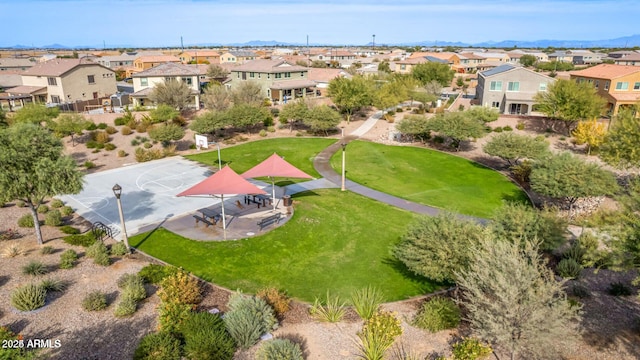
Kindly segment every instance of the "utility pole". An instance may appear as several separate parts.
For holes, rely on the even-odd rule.
[[[376,35],[374,34],[372,35],[373,39],[372,44],[373,50],[375,53],[375,37]]]

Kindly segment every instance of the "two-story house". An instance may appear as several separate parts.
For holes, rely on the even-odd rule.
[[[281,59],[275,59],[269,60],[263,59],[259,59],[238,66],[231,69],[230,81],[226,84],[228,88],[233,89],[245,82],[252,81],[260,85],[264,97],[274,102],[285,102],[292,99],[315,95],[315,82],[308,78],[308,74],[309,68],[289,63]]]
[[[633,52],[626,55],[616,58],[614,58],[614,63],[617,65],[640,66],[640,53],[634,52]]]
[[[4,58],[0,58],[0,71],[16,70],[23,71],[31,67],[37,63],[28,59]]]
[[[126,53],[122,53],[121,55],[109,56],[104,56],[96,59],[95,62],[109,68],[113,69],[128,68],[132,68],[134,61],[137,57],[134,55],[130,55]]]
[[[178,56],[180,60],[183,64],[195,63],[200,64],[219,64],[221,56],[219,52],[214,50],[209,50],[203,49],[201,50],[187,50],[179,54]]]
[[[570,76],[571,80],[581,82],[585,81],[593,84],[598,94],[607,101],[606,110],[612,115],[616,115],[621,107],[630,106],[640,102],[640,67],[609,64],[601,64],[586,69],[570,72]]]
[[[134,67],[131,73],[127,73],[127,77],[132,77],[133,73],[144,71],[159,65],[166,63],[181,63],[180,59],[174,56],[170,55],[150,55],[148,56],[140,56],[135,59],[133,63]]]
[[[191,107],[198,109],[200,106],[200,94],[201,92],[200,79],[202,68],[195,65],[187,65],[179,63],[170,62],[166,62],[140,72],[135,73],[132,77],[133,83],[134,93],[130,95],[133,100],[134,106],[151,106],[155,105],[150,96],[156,84],[172,81],[182,81],[192,89],[192,96]]]
[[[476,98],[482,106],[494,108],[498,109],[500,113],[516,114],[527,115],[531,113],[534,102],[533,98],[535,94],[541,91],[546,91],[548,85],[556,81],[552,78],[528,69],[510,64],[503,64],[503,65],[484,71],[478,73],[478,82],[476,88]]]
[[[239,50],[231,50],[220,55],[220,63],[236,63],[241,64],[250,61],[257,60],[257,54],[251,51]]]
[[[12,89],[13,90],[34,95],[35,101],[57,104],[103,98],[115,93],[117,89],[114,71],[101,65],[86,59],[54,59],[49,61],[37,64],[22,73],[22,86]]]

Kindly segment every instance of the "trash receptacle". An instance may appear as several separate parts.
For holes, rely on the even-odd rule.
[[[292,206],[292,200],[290,195],[285,195],[282,197],[283,205],[284,206]]]

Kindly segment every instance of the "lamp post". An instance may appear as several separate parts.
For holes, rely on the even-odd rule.
[[[345,174],[346,152],[346,148],[347,144],[345,143],[343,143],[341,144],[342,148],[342,176],[341,187],[341,191],[345,191],[346,190],[345,181]]]
[[[121,199],[122,189],[120,185],[116,184],[115,184],[112,189],[117,200],[117,202],[119,213],[121,224],[123,234],[123,238],[128,254],[130,251],[130,246],[129,248],[128,238],[126,230],[123,211],[121,203]]]
[[[221,170],[221,161],[220,148],[218,143],[216,142],[212,142],[216,145],[218,154],[218,158],[219,170]]]

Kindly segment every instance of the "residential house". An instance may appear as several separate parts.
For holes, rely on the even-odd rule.
[[[37,95],[34,101],[58,104],[108,97],[117,91],[115,71],[91,61],[83,59],[55,59],[45,62],[36,64],[22,73],[22,84],[27,87],[39,88],[36,90],[31,88],[19,89],[21,92]]]
[[[640,53],[634,52],[631,53],[623,56],[622,57],[614,58],[614,63],[617,65],[638,66],[640,66]]]
[[[133,63],[134,67],[133,71],[131,71],[131,74],[127,73],[127,77],[132,77],[133,73],[144,71],[168,62],[175,63],[181,63],[180,59],[174,56],[168,55],[151,55],[149,56],[140,56],[135,59]]]
[[[153,106],[154,104],[150,97],[150,95],[157,84],[172,81],[181,81],[187,84],[192,90],[192,99],[190,107],[200,109],[200,95],[201,91],[200,78],[203,69],[195,65],[189,65],[173,62],[166,62],[132,75],[134,92],[131,96],[134,106]]]
[[[611,58],[616,59],[624,57],[632,54],[637,53],[637,52],[629,50],[624,50],[622,51],[616,51],[608,53],[608,57]]]
[[[498,64],[509,63],[510,61],[510,57],[507,53],[497,52],[473,52],[473,54],[484,59],[483,63],[491,63]]]
[[[309,68],[307,78],[315,83],[318,90],[322,96],[326,96],[328,87],[331,80],[342,77],[352,79],[352,75],[345,71],[341,69],[323,68]]]
[[[421,64],[428,62],[427,57],[421,57],[417,58],[411,58],[395,62],[394,72],[401,74],[410,74],[416,65]]]
[[[589,65],[598,64],[602,63],[602,59],[607,56],[606,54],[600,53],[595,53],[589,50],[584,50],[581,49],[577,50],[570,50],[566,53],[573,55],[572,61],[574,65]]]
[[[469,53],[464,53],[458,54],[459,60],[459,64],[453,66],[454,70],[459,73],[474,73],[478,70],[478,66],[480,66],[485,60],[485,58],[477,55],[471,52],[467,52]]]
[[[202,49],[203,50],[188,50],[181,53],[178,56],[180,60],[183,64],[193,63],[204,64],[208,63],[211,64],[220,64],[220,55],[219,51]]]
[[[251,51],[239,50],[231,50],[220,55],[220,63],[238,63],[240,64],[255,60],[258,55]]]
[[[35,62],[31,61],[28,59],[3,58],[2,58],[0,58],[0,71],[16,70],[23,71],[35,65]]]
[[[548,54],[548,59],[551,63],[551,61],[562,62],[566,62],[573,63],[573,59],[574,55],[568,52],[564,51],[555,51],[555,52]]]
[[[611,115],[616,115],[621,107],[632,106],[640,101],[640,67],[609,64],[601,64],[586,69],[570,72],[570,78],[575,81],[582,82],[586,81],[592,84],[596,89],[598,94],[607,101],[606,110]]]
[[[48,53],[44,54],[37,59],[38,62],[46,62],[57,58],[57,55],[55,54]]]
[[[548,85],[556,81],[552,78],[528,69],[510,64],[504,64],[489,70],[483,71],[478,73],[478,82],[476,88],[476,98],[482,106],[494,108],[498,109],[500,113],[527,115],[531,113],[534,103],[533,96],[541,91],[546,91]]]
[[[112,56],[104,56],[96,59],[95,61],[99,64],[112,69],[131,68],[134,66],[134,60],[138,57],[134,55],[130,55],[126,53],[121,53],[123,54]]]
[[[263,96],[268,99],[276,103],[316,94],[316,83],[308,78],[309,68],[289,63],[281,59],[258,59],[235,67],[231,70],[230,81],[226,84],[228,88],[233,89],[245,82],[251,81],[255,82],[261,86]]]

